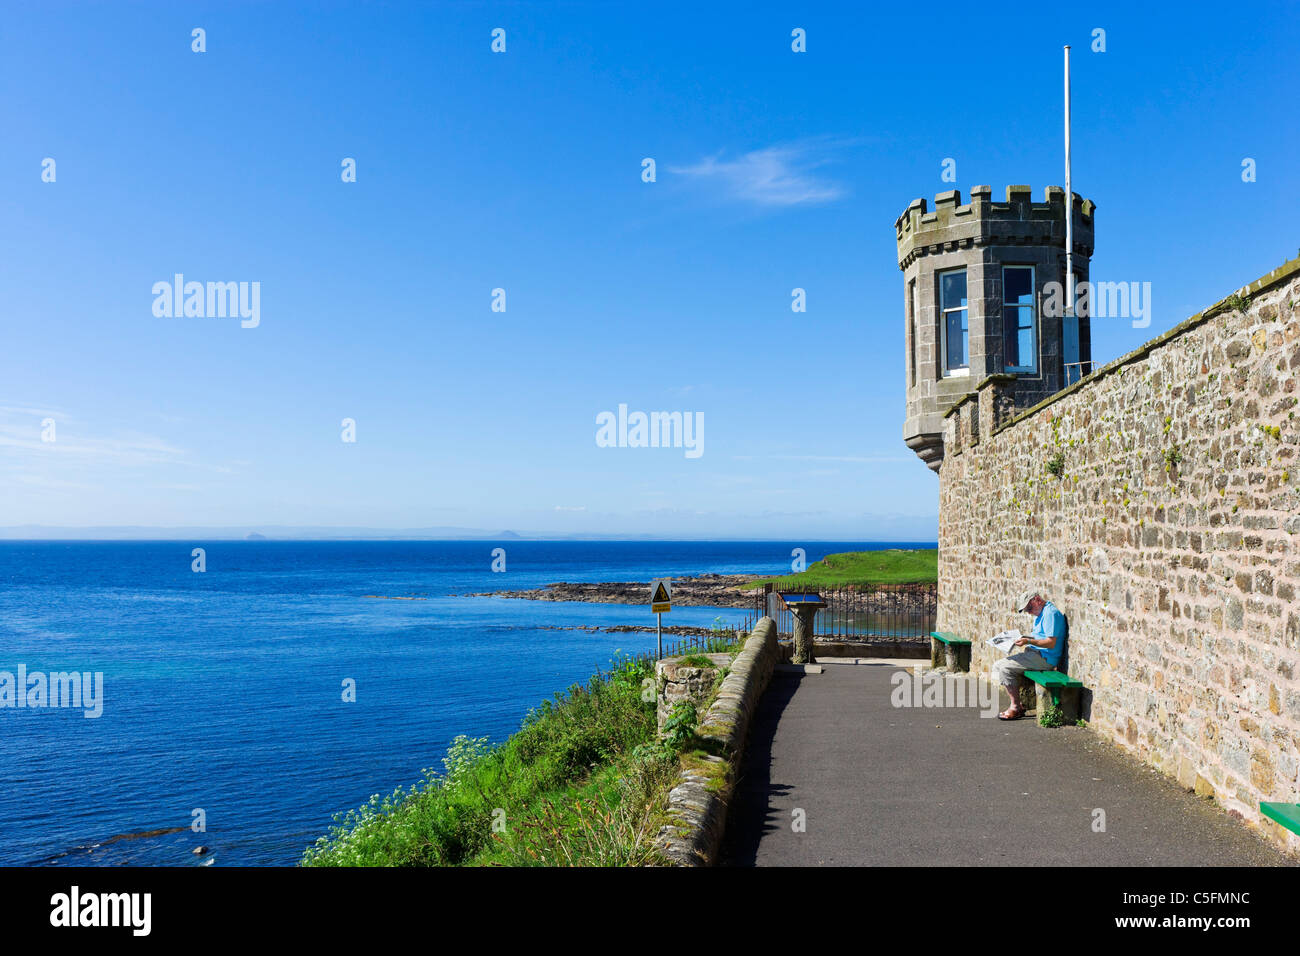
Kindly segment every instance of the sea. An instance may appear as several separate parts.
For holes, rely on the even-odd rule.
[[[534,588],[558,581],[646,581],[707,573],[789,574],[793,547],[805,548],[809,564],[828,553],[891,547],[934,547],[934,542],[797,542],[535,541],[0,541],[0,705],[7,673],[13,689],[23,667],[29,689],[53,672],[89,674],[81,707],[27,706],[0,706],[0,865],[289,866],[343,813],[378,795],[422,782],[425,768],[439,769],[449,744],[458,734],[503,741],[540,702],[626,656],[655,650],[655,633],[606,633],[586,626],[653,625],[649,607],[465,596],[477,592]],[[753,610],[674,606],[664,624],[741,627]]]

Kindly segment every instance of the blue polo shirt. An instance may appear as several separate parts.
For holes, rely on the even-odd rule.
[[[1058,667],[1066,646],[1066,620],[1057,607],[1050,602],[1046,602],[1034,622],[1031,637],[1038,640],[1056,636],[1056,644],[1053,648],[1037,647],[1036,649],[1048,662],[1052,668]]]

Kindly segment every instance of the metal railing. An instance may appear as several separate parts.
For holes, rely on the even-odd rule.
[[[1094,364],[1091,360],[1071,363],[1065,363],[1064,368],[1065,379],[1064,386],[1068,386],[1078,381],[1083,377],[1092,372]]]
[[[814,639],[865,640],[879,639],[927,641],[935,626],[938,587],[934,584],[907,584],[864,589],[854,588],[817,589],[827,606],[817,613],[814,623]],[[771,615],[776,622],[778,637],[793,636],[794,615],[785,605],[776,589],[769,585],[757,594],[756,613]]]
[[[669,658],[694,653],[714,653],[730,649],[750,635],[757,620],[746,617],[740,624],[733,627],[715,629],[708,635],[693,635],[682,637],[675,641],[664,641],[662,658]],[[660,657],[656,649],[651,649],[642,653],[626,655],[633,660],[653,665]]]

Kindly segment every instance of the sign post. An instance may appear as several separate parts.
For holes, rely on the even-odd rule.
[[[657,659],[662,659],[663,654],[662,639],[662,613],[671,612],[671,585],[669,580],[665,578],[653,579],[650,586],[651,598],[651,611],[657,615],[657,642],[658,646]]]

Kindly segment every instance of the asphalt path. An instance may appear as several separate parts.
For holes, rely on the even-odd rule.
[[[1055,865],[1059,866],[1292,865],[1296,863],[1211,801],[1197,797],[1084,728],[1041,729],[1033,718],[1009,723],[982,716],[980,707],[894,707],[900,693],[890,678],[901,669],[892,663],[824,663],[822,674],[775,675],[751,727],[740,779],[729,810],[722,862],[742,866],[893,865]],[[956,687],[948,687],[947,701],[955,701]]]

